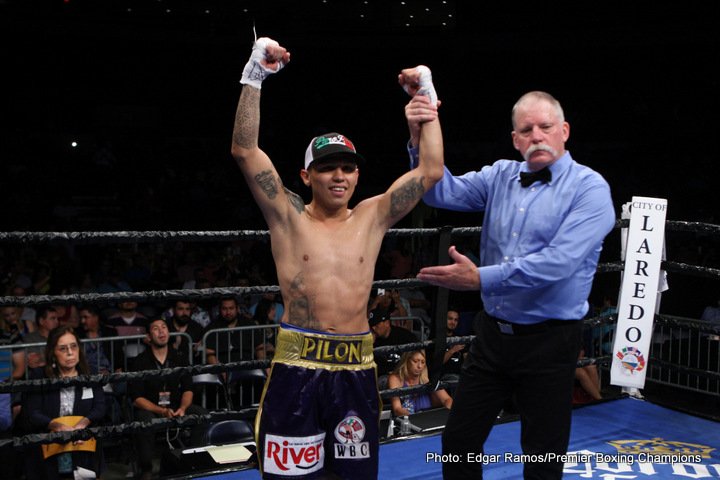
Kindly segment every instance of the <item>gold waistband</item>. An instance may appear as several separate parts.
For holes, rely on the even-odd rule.
[[[278,333],[273,361],[282,363],[310,368],[321,368],[331,370],[362,370],[375,367],[373,359],[373,338],[371,333],[356,335],[334,335],[285,329],[281,327]]]

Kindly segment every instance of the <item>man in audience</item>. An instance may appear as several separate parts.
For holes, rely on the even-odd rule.
[[[132,381],[127,390],[133,401],[135,420],[143,422],[150,421],[155,418],[166,418],[181,417],[187,414],[205,414],[206,410],[199,406],[193,404],[192,376],[188,373],[178,374]],[[168,346],[170,337],[168,326],[163,319],[154,319],[148,326],[149,348],[135,358],[133,365],[133,371],[148,371],[169,369],[188,365],[187,357],[183,358],[178,351]],[[152,462],[154,451],[154,432],[147,431],[136,434],[136,440],[142,479],[152,478]],[[193,445],[199,444],[203,430],[197,427],[193,429]]]
[[[43,343],[43,346],[28,348],[26,356],[27,365],[29,369],[45,366],[44,345],[47,341],[48,335],[51,330],[59,326],[57,313],[53,307],[40,307],[37,310],[36,324],[37,322],[37,330],[29,333],[23,336],[23,343],[29,344],[32,343]]]
[[[136,301],[123,300],[118,303],[118,311],[105,321],[105,325],[115,329],[120,336],[147,334],[148,318],[137,310],[138,304]]]
[[[178,332],[188,335],[177,335],[170,343],[171,347],[178,351],[184,358],[189,359],[191,350],[194,358],[197,350],[196,347],[200,344],[203,334],[203,328],[191,319],[193,307],[192,303],[187,299],[176,300],[172,308],[172,315],[168,322],[168,326],[170,333]]]
[[[442,373],[445,374],[455,374],[459,375],[464,359],[466,351],[466,346],[463,344],[458,344],[447,348],[444,355]],[[447,324],[446,331],[446,337],[452,337],[456,335],[455,332],[459,324],[460,314],[456,309],[450,308],[447,312],[446,320]]]
[[[123,361],[122,350],[118,342],[102,341],[96,341],[94,342],[88,342],[83,344],[86,360],[91,374],[108,373],[115,371],[119,371],[123,369]],[[101,324],[99,310],[94,305],[82,305],[78,311],[82,328],[80,332],[81,338],[92,339],[98,339],[118,336],[116,331]]]
[[[223,331],[208,336],[205,345],[208,364],[226,363],[254,359],[255,340],[256,332],[238,331],[233,332]],[[206,333],[214,330],[257,325],[253,320],[239,315],[238,303],[235,297],[222,298],[219,306],[220,318],[213,322],[207,327]]]
[[[396,327],[391,324],[391,320],[390,312],[386,309],[381,307],[377,307],[370,312],[368,321],[372,331],[374,339],[374,347],[388,346],[393,345],[400,345],[417,342],[418,338],[412,332],[405,328],[401,327]],[[400,354],[393,354],[385,356],[376,355],[375,360],[377,367],[377,372],[378,376],[387,375],[393,370],[400,358]]]

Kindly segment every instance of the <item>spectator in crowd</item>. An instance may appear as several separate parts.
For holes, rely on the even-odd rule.
[[[21,349],[0,349],[0,382],[12,380],[18,380],[24,378],[25,374],[25,352]],[[22,336],[18,320],[16,307],[3,307],[0,317],[0,346],[5,346],[14,345],[22,343]]]
[[[37,328],[36,322],[37,312],[33,308],[21,305],[17,305],[16,307],[18,311],[17,314],[20,321],[24,326],[24,333],[28,333],[36,330]],[[22,297],[27,295],[25,287],[16,285],[10,290],[10,295],[18,297]]]
[[[252,302],[247,311],[250,316],[255,316],[258,304],[264,300],[268,300],[272,302],[273,306],[274,316],[272,319],[273,323],[280,324],[284,309],[281,296],[273,292],[267,292],[256,297]],[[263,320],[258,323],[265,323]],[[241,304],[241,314],[243,307]]]
[[[117,336],[116,331],[101,324],[99,309],[93,305],[87,304],[79,307],[79,315],[82,329],[77,332],[81,338],[93,340],[82,344],[90,374],[106,374],[126,370],[125,357],[121,343],[117,341],[107,340]],[[106,401],[108,420],[114,424],[120,422],[121,418],[120,414],[121,410],[119,399],[120,395],[126,393],[126,382],[104,384],[103,390],[106,394]]]
[[[105,321],[105,325],[109,327],[114,328],[119,336],[147,334],[148,318],[137,310],[139,304],[135,301],[127,300],[123,300],[118,303],[118,311]]]
[[[40,307],[37,311],[37,319],[36,317],[37,330],[29,333],[23,336],[23,343],[27,344],[36,343],[46,343],[48,338],[49,332],[59,326],[56,310],[52,307]],[[26,356],[27,366],[32,369],[45,366],[44,347],[32,347],[27,350]]]
[[[410,308],[409,303],[405,299],[401,297],[398,290],[394,289],[387,291],[383,289],[378,289],[378,294],[370,301],[369,312],[379,307],[389,312],[390,317],[403,317],[390,322],[395,326],[405,328],[412,331],[412,321],[406,318]]]
[[[239,297],[235,297],[237,301],[238,309],[238,316],[245,319],[252,319],[253,315],[251,312],[251,307],[256,306],[258,301],[262,296],[254,299],[255,295],[244,294]],[[214,320],[218,320],[221,318],[220,309],[220,303],[215,303],[208,306],[207,309],[209,313],[209,317]],[[248,282],[247,284],[236,286],[250,286]]]
[[[4,322],[5,326],[9,329],[17,330],[20,334],[24,335],[32,331],[36,331],[36,325],[34,317],[31,322],[22,321],[20,316],[22,311],[21,307],[13,306],[5,306],[0,309],[0,316]]]
[[[245,331],[223,331],[206,337],[206,346],[207,363],[212,364],[234,362],[254,359],[255,333]],[[215,330],[257,325],[254,320],[239,315],[238,304],[236,297],[225,297],[220,300],[219,306],[220,318],[212,323],[206,328],[206,333]]]
[[[447,348],[443,360],[442,374],[454,374],[459,375],[466,353],[466,345],[462,344],[458,344]],[[455,332],[459,324],[460,314],[456,309],[452,308],[447,310],[446,323],[447,321],[446,337],[451,337],[455,336]]]
[[[404,352],[396,370],[388,376],[388,388],[393,389],[427,384],[429,380],[425,351],[421,350]],[[452,405],[452,398],[445,390],[441,389],[426,393],[418,393],[391,398],[393,414],[397,416],[409,415],[435,407],[444,407],[450,409]]]
[[[80,320],[77,308],[75,305],[68,303],[58,303],[53,305],[53,307],[56,311],[58,318],[59,325],[68,325],[75,329],[78,329],[80,325]]]
[[[105,398],[101,385],[89,386],[78,385],[64,388],[49,387],[40,391],[28,392],[22,405],[32,428],[37,432],[60,432],[81,430],[97,424],[102,420],[105,414]],[[100,476],[102,464],[102,450],[99,446],[91,448],[93,441],[78,440],[66,445],[63,451],[43,459],[40,446],[26,452],[36,458],[37,462],[27,462],[38,471],[27,472],[27,478],[44,478],[48,479],[73,478],[73,472],[79,467],[95,472],[96,476]],[[45,361],[41,376],[53,379],[74,377],[88,374],[89,370],[79,339],[71,326],[58,326],[49,332],[45,349]]]
[[[134,419],[143,422],[150,421],[155,418],[168,418],[181,417],[187,414],[205,414],[206,410],[193,403],[193,390],[192,377],[188,372],[183,374],[148,378],[149,379],[132,381],[127,389],[133,402]],[[187,357],[183,357],[178,351],[169,347],[169,331],[166,321],[158,318],[149,323],[148,332],[149,348],[135,358],[133,365],[133,371],[148,371],[169,369],[188,365]],[[154,432],[149,431],[136,434],[137,451],[142,480],[152,478],[152,461],[155,449],[154,440]],[[197,446],[202,436],[202,427],[193,428],[192,443]]]
[[[383,346],[400,345],[417,342],[418,338],[410,331],[401,327],[396,327],[391,324],[389,311],[381,307],[376,307],[369,313],[369,324],[373,335],[375,348]],[[378,376],[387,375],[394,369],[400,357],[395,354],[384,356],[376,355],[375,360],[377,367],[377,372]]]
[[[123,353],[118,342],[104,342],[88,342],[83,344],[86,360],[91,374],[103,374],[121,371],[124,366]],[[79,332],[82,338],[91,339],[111,338],[117,336],[116,331],[101,324],[99,310],[94,305],[82,305],[79,310],[79,315],[82,328]]]
[[[172,308],[172,315],[167,322],[170,333],[178,332],[187,335],[177,335],[170,343],[171,347],[178,351],[186,359],[190,358],[191,352],[194,357],[198,346],[202,340],[203,332],[203,328],[197,323],[192,321],[191,314],[192,316],[193,304],[187,299],[176,300]]]
[[[203,331],[211,322],[211,313],[198,302],[185,298],[187,299],[182,299],[189,304],[190,312],[190,320],[200,326]],[[161,317],[169,323],[173,317],[175,305],[174,304],[161,313]],[[210,285],[201,285],[197,288],[211,288]]]

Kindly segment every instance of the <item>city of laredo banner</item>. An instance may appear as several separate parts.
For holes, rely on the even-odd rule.
[[[632,197],[631,212],[622,284],[617,314],[618,318],[613,349],[613,357],[611,369],[611,384],[619,386],[643,388],[644,386],[652,334],[664,240],[667,200],[647,197]]]

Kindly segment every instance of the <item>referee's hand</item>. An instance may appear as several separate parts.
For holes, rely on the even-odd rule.
[[[480,278],[479,271],[475,264],[467,257],[457,252],[455,246],[449,247],[449,255],[454,263],[449,265],[426,267],[421,269],[417,276],[418,279],[433,285],[447,288],[453,290],[460,290],[467,291],[480,289]]]

